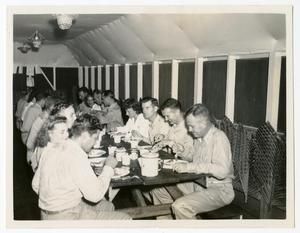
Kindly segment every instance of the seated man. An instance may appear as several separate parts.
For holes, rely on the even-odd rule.
[[[40,92],[38,93],[37,93],[35,97],[36,101],[34,104],[29,107],[24,116],[23,125],[22,123],[21,132],[22,142],[26,145],[30,130],[34,122],[42,112],[43,107],[44,108],[46,97],[47,97],[45,93]]]
[[[144,117],[144,118],[150,121],[149,130],[149,139],[145,137],[142,137],[142,140],[146,142],[146,143],[153,144],[156,142],[160,141],[165,138],[168,135],[170,128],[169,124],[163,119],[163,117],[158,114],[158,103],[157,99],[150,97],[144,97],[141,101],[140,100]]]
[[[103,106],[102,99],[102,92],[99,90],[94,90],[93,93],[94,103],[92,107],[92,111],[101,111],[102,109],[102,104]]]
[[[231,150],[229,141],[224,132],[216,128],[213,124],[212,116],[207,108],[201,104],[194,104],[186,113],[186,123],[188,130],[193,136],[195,138],[194,147],[192,154],[194,160],[190,163],[185,164],[179,163],[174,165],[173,169],[178,172],[185,172],[211,174],[206,180],[207,185],[206,189],[199,185],[193,182],[179,184],[178,187],[184,194],[184,196],[176,200],[172,205],[172,209],[175,215],[176,219],[195,219],[196,214],[199,213],[211,211],[227,205],[231,203],[234,197],[234,192],[232,182],[234,175]]]
[[[184,113],[182,111],[180,102],[177,99],[169,98],[162,104],[160,108],[165,119],[171,126],[169,132],[164,139],[153,147],[153,150],[159,150],[166,146],[170,147],[175,154],[181,158],[187,161],[192,161],[191,152],[193,148],[193,138],[188,133],[187,129],[185,125],[184,117]]]
[[[111,179],[114,174],[114,168],[118,162],[112,157],[108,157],[105,162],[101,175],[97,177],[90,165],[87,154],[92,148],[97,140],[100,129],[99,120],[91,115],[85,114],[77,119],[71,129],[72,139],[65,140],[68,131],[66,122],[61,120],[48,127],[50,140],[42,155],[39,166],[35,174],[32,183],[33,190],[39,195],[39,206],[41,210],[41,218],[45,220],[78,219],[131,219],[128,215],[122,213],[114,212],[114,208],[113,204],[105,200],[104,196],[108,189]]]
[[[168,98],[161,106],[161,110],[164,117],[166,121],[168,121],[171,126],[170,130],[168,134],[165,139],[158,143],[154,145],[153,150],[159,150],[167,146],[171,148],[173,153],[175,153],[176,158],[179,157],[184,160],[188,161],[192,161],[193,142],[193,138],[189,135],[185,123],[184,118],[184,114],[181,109],[181,105],[179,101],[172,98]],[[156,188],[150,191],[152,197],[154,205],[161,204],[172,203],[173,199],[165,188],[161,187],[162,188]],[[170,216],[164,216],[160,219],[170,218]]]
[[[86,97],[88,96],[89,92],[89,91],[86,87],[82,87],[78,89],[78,97],[80,101],[80,104],[78,106],[77,112],[78,111],[82,113],[88,113],[90,109],[88,107],[86,104]]]
[[[122,114],[121,109],[116,100],[112,91],[108,90],[107,90],[102,93],[102,101],[106,108],[102,111],[97,112],[96,115],[102,124],[107,124],[107,130],[110,131],[116,128],[124,125],[122,117]]]

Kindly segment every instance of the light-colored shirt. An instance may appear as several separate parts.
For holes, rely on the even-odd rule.
[[[24,118],[29,108],[35,104],[32,102],[28,102],[30,103],[26,103],[23,109],[21,116],[21,120],[24,121]]]
[[[207,177],[207,183],[226,183],[231,182],[234,177],[234,173],[232,160],[232,156],[230,144],[228,139],[224,132],[212,126],[208,132],[203,139],[198,139],[194,140],[193,162],[188,164],[187,168],[189,172],[201,173],[210,174],[215,177]]]
[[[83,197],[87,200],[95,203],[100,201],[104,196],[109,186],[112,175],[113,176],[114,172],[112,168],[108,166],[104,166],[102,173],[98,178],[96,175],[90,165],[87,155],[77,143],[70,139],[59,146],[48,143],[42,154],[38,168],[34,176],[32,183],[33,190],[39,195],[39,208],[50,211],[57,211],[72,208],[78,205]]]
[[[33,123],[42,112],[42,110],[41,106],[37,103],[36,103],[30,107],[29,108],[26,113],[24,117],[23,123],[21,129],[22,135],[21,133],[23,143],[26,144],[27,142],[28,136]]]
[[[29,134],[26,145],[28,150],[34,150],[35,148],[35,144],[37,136],[42,127],[46,120],[46,118],[42,116],[42,113],[41,115],[37,117],[33,123],[31,128]]]
[[[79,111],[83,114],[90,113],[92,109],[93,108],[88,107],[85,103],[86,102],[81,102],[83,103],[79,104]]]
[[[151,144],[155,143],[154,142],[154,137],[157,135],[162,134],[166,138],[169,132],[170,128],[169,124],[166,122],[165,122],[164,118],[157,114],[157,115],[153,122],[151,123],[150,121],[149,130],[149,139]]]
[[[122,132],[127,132],[131,133],[134,130],[138,131],[143,137],[148,138],[149,136],[149,126],[150,122],[144,118],[143,114],[141,112],[137,117],[136,119],[132,118],[129,118],[125,126],[117,128]]]
[[[96,114],[102,124],[107,124],[107,130],[110,131],[113,129],[124,125],[122,115],[120,106],[116,103],[114,103],[109,106],[110,107],[105,108],[105,110]]]
[[[15,116],[19,119],[21,119],[22,114],[26,105],[27,105],[27,100],[26,102],[25,98],[20,98],[17,103],[17,108],[15,114]]]
[[[178,153],[178,156],[187,161],[192,161],[193,142],[193,138],[188,133],[187,129],[185,125],[185,121],[183,119],[183,121],[176,125],[172,125],[167,136],[167,139],[171,140],[177,144],[179,144],[183,146],[184,147],[184,151],[180,153]]]
[[[35,150],[36,144],[37,135],[41,129],[47,118],[41,114],[34,122],[30,130],[28,138],[26,143],[27,149],[27,159],[28,163],[30,161],[34,172],[36,168],[38,163],[37,158],[38,155],[35,153],[40,150]]]
[[[102,110],[101,106],[95,103],[92,107],[92,110],[97,111],[101,111]]]

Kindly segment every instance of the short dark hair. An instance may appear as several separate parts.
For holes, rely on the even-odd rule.
[[[79,137],[83,132],[87,132],[91,135],[96,133],[97,131],[102,129],[102,127],[98,118],[92,115],[88,114],[84,114],[82,115],[76,119],[71,129],[71,135],[73,135],[75,137]]]
[[[28,102],[31,102],[35,97],[36,99],[36,95],[38,94],[38,91],[35,89],[31,91],[28,98]]]
[[[35,145],[38,147],[45,147],[49,141],[50,140],[49,135],[49,130],[52,130],[56,124],[62,123],[66,123],[67,122],[67,118],[62,116],[50,116],[43,125],[39,132],[38,133],[36,138]]]
[[[78,89],[78,93],[82,91],[82,92],[87,93],[89,93],[89,91],[87,87],[81,87]]]
[[[168,99],[164,101],[160,108],[161,111],[167,108],[175,109],[179,109],[180,111],[182,110],[181,103],[177,100],[173,98],[168,98]]]
[[[143,97],[140,101],[141,106],[142,104],[150,101],[152,104],[153,105],[159,107],[158,100],[156,98],[150,97],[144,97],[144,99]]]
[[[93,95],[95,94],[99,95],[97,94],[102,94],[102,92],[103,91],[96,89],[93,91]]]
[[[62,110],[74,105],[71,104],[73,103],[64,102],[65,101],[61,102],[57,102],[54,106],[50,113],[50,115],[55,116],[55,115],[59,115]]]
[[[130,99],[126,99],[124,102],[124,109],[126,110],[132,108],[137,114],[141,113],[141,108],[139,103],[132,98],[128,98]]]
[[[58,99],[51,96],[48,96],[45,101],[44,111],[45,110],[50,110],[51,107],[55,105],[58,101]]]
[[[201,116],[202,116],[208,119],[211,123],[215,123],[215,119],[214,117],[209,110],[205,105],[199,103],[192,106],[186,111],[185,116],[186,117],[192,114],[194,117]]]
[[[37,102],[43,99],[48,98],[46,97],[49,95],[44,92],[38,92],[35,97]]]
[[[105,97],[110,97],[114,99],[115,99],[114,96],[114,95],[113,91],[109,90],[106,90],[102,92],[102,95]]]

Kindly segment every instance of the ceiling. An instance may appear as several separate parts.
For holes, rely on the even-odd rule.
[[[80,14],[69,30],[61,31],[58,27],[55,18],[49,14],[42,15],[15,15],[13,26],[14,40],[16,47],[25,40],[37,29],[47,39],[39,52],[31,52],[24,54],[14,49],[14,63],[25,63],[30,62],[31,58],[37,63],[42,63],[50,65],[55,60],[56,66],[62,61],[69,64],[88,65],[119,64],[171,59],[184,59],[202,56],[213,56],[237,53],[244,53],[265,52],[285,49],[286,34],[285,15],[279,14],[152,14]],[[44,57],[49,56],[52,51],[51,62]],[[62,53],[62,46],[70,52]],[[51,45],[49,49],[43,48]],[[62,60],[60,56],[65,56]]]
[[[74,38],[81,34],[99,27],[106,25],[122,16],[123,15],[117,14],[80,14],[73,22],[72,28],[69,30],[60,30],[58,27],[56,17],[50,14],[45,14],[29,15],[20,14],[14,15],[13,22],[13,31],[14,41],[23,42],[35,32],[37,29],[46,39],[45,43],[60,43],[66,40]]]

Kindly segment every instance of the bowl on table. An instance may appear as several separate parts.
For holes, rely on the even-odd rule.
[[[99,149],[93,149],[89,152],[88,157],[91,158],[100,157],[106,154],[106,151]]]
[[[91,166],[93,169],[96,175],[100,175],[102,172],[105,162],[105,159],[107,158],[91,158],[93,159],[89,159]]]
[[[131,172],[130,171],[129,167],[128,167],[122,166],[124,167],[118,167],[114,169],[114,177],[113,175],[112,179],[116,179],[127,175]]]

